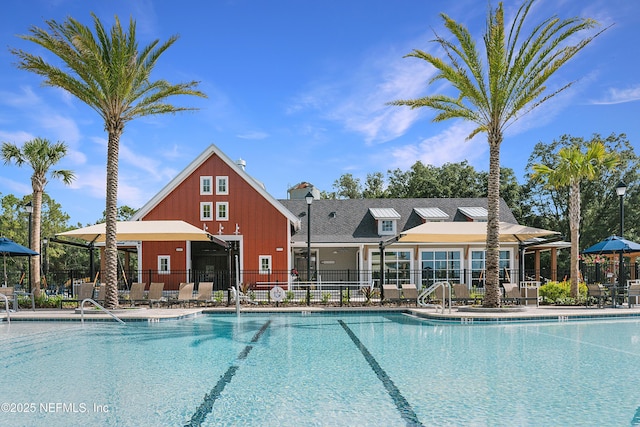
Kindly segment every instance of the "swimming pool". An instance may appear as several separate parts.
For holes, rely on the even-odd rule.
[[[244,314],[238,319],[232,315],[207,315],[188,320],[156,323],[131,323],[123,327],[108,322],[74,323],[14,322],[0,325],[2,389],[0,425],[64,426],[73,425],[154,426],[167,425],[242,426],[452,426],[640,425],[640,320],[474,325],[436,324],[401,314],[314,314]]]

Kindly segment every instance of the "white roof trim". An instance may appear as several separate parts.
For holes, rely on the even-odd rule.
[[[400,214],[393,208],[368,208],[373,217],[377,220],[389,220],[393,219],[397,220],[401,219]]]
[[[430,208],[414,208],[414,210],[421,218],[426,220],[431,219],[449,219],[449,215],[440,209],[441,208],[434,207]]]
[[[131,220],[142,220],[145,216],[177,187],[181,183],[188,177],[202,164],[210,157],[215,154],[239,175],[253,188],[268,201],[293,224],[296,229],[300,229],[300,219],[287,209],[276,199],[267,192],[262,184],[248,174],[217,147],[212,143],[184,169],[132,216]]]
[[[471,219],[476,220],[488,220],[488,212],[486,208],[482,207],[458,207],[458,209],[462,214]]]

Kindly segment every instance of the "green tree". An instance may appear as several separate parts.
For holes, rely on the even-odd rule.
[[[354,178],[352,174],[349,173],[342,175],[339,179],[334,182],[333,186],[337,191],[336,193],[338,198],[349,199],[357,199],[362,198],[362,193],[360,181],[358,178]]]
[[[67,154],[67,145],[62,142],[52,143],[48,140],[43,138],[37,138],[25,142],[21,148],[14,144],[3,142],[1,150],[5,165],[14,162],[18,167],[28,164],[34,172],[31,177],[33,213],[32,218],[32,231],[29,241],[29,247],[39,252],[41,236],[41,223],[42,199],[45,187],[48,181],[48,176],[54,179],[59,179],[69,186],[75,177],[72,171],[60,169],[50,170]],[[33,291],[35,296],[39,296],[41,281],[40,277],[41,269],[41,261],[40,256],[31,256],[30,261],[30,287]]]
[[[177,36],[173,36],[163,43],[155,40],[142,49],[138,49],[135,20],[130,20],[128,32],[124,31],[117,16],[111,30],[107,31],[96,15],[92,13],[95,35],[91,28],[70,17],[63,24],[52,20],[46,21],[47,29],[31,27],[30,34],[19,36],[42,47],[60,59],[67,70],[54,65],[39,56],[28,53],[20,49],[10,49],[19,59],[18,68],[36,73],[45,78],[44,85],[62,88],[95,110],[103,118],[108,137],[106,179],[106,228],[105,257],[106,307],[113,308],[118,306],[117,285],[117,242],[116,237],[119,141],[127,122],[139,117],[194,109],[170,105],[166,99],[179,95],[192,95],[205,97],[204,93],[196,90],[197,82],[171,84],[164,80],[151,80],[151,74],[160,56],[177,40]]]
[[[429,83],[447,81],[457,93],[453,96],[443,95],[431,95],[411,100],[397,100],[390,104],[400,106],[408,106],[412,108],[428,107],[438,111],[433,120],[437,122],[457,118],[473,122],[478,126],[468,135],[469,140],[479,133],[486,132],[489,145],[488,212],[486,259],[486,283],[484,307],[496,307],[500,305],[499,275],[499,248],[500,149],[505,129],[523,115],[572,85],[573,81],[553,91],[547,91],[546,83],[555,72],[593,40],[599,33],[583,39],[577,39],[577,33],[594,27],[597,23],[593,19],[571,18],[563,20],[553,16],[536,25],[529,35],[522,34],[525,21],[534,0],[526,0],[519,9],[510,29],[505,28],[503,4],[499,3],[498,8],[489,10],[484,41],[484,55],[477,48],[473,37],[465,26],[455,21],[445,14],[441,14],[445,27],[451,32],[453,40],[435,35],[435,42],[444,52],[444,59],[418,49],[406,56],[422,59],[434,67],[438,71]]]
[[[619,200],[614,188],[621,179],[628,185],[628,191],[624,198],[625,206],[632,207],[640,205],[640,194],[637,190],[640,185],[640,159],[625,134],[612,134],[606,137],[595,134],[589,139],[564,135],[548,143],[538,142],[532,151],[526,168],[528,181],[522,186],[522,194],[523,223],[542,228],[559,231],[568,238],[570,234],[568,207],[569,187],[554,188],[550,187],[540,180],[533,180],[533,164],[543,163],[552,168],[557,168],[557,153],[561,148],[579,145],[584,152],[592,141],[601,141],[605,146],[607,151],[618,154],[620,162],[616,169],[609,171],[603,170],[597,179],[581,182],[581,205],[580,248],[583,249],[613,234],[618,234],[619,224]],[[638,226],[640,222],[640,210],[625,208],[625,237],[637,242],[640,237]],[[560,251],[558,257],[558,270],[563,271],[570,271],[570,262],[569,251]]]
[[[569,219],[571,238],[571,256],[570,260],[571,266],[571,296],[577,299],[579,295],[579,262],[578,264],[581,208],[580,182],[587,180],[594,180],[599,177],[602,170],[610,170],[618,164],[618,156],[607,151],[605,146],[602,142],[595,140],[588,144],[586,151],[582,151],[581,146],[577,144],[573,146],[561,148],[557,153],[555,166],[550,166],[542,163],[533,165],[534,174],[531,178],[540,180],[548,186],[554,188],[569,187]]]
[[[117,215],[117,221],[126,221],[130,220],[132,216],[136,213],[137,210],[131,207],[126,205],[118,206]],[[106,220],[106,211],[103,211],[102,217],[96,221],[96,224],[100,223],[104,223]]]
[[[366,178],[365,188],[362,193],[362,197],[370,199],[373,198],[383,198],[387,195],[384,186],[385,182],[384,179],[384,175],[380,172],[375,172],[373,173],[367,174],[367,180]]]

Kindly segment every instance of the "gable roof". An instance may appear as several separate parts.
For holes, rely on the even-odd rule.
[[[227,156],[215,145],[211,144],[184,169],[132,216],[131,220],[141,220],[145,216],[198,168],[212,156],[216,155],[271,204],[284,216],[289,219],[294,228],[298,229],[300,225],[300,219],[296,216],[276,199],[267,192],[263,184],[258,181],[245,172],[243,168],[238,165]]]
[[[447,216],[449,221],[468,221],[466,217],[459,212],[459,207],[472,206],[487,208],[487,198],[409,198],[407,199],[327,199],[314,200],[310,208],[311,216],[311,242],[316,243],[376,243],[381,241],[375,219],[369,209],[392,209],[400,215],[397,224],[398,233],[410,229],[423,223],[423,218],[417,213],[416,208],[437,208]],[[279,201],[298,218],[304,218],[308,209],[305,200],[290,199]],[[518,223],[507,204],[501,198],[500,203],[500,221],[516,224]],[[293,242],[307,242],[306,219],[301,221],[301,229],[291,237]]]

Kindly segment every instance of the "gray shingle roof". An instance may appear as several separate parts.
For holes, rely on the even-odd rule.
[[[448,215],[450,221],[464,221],[468,220],[457,208],[462,207],[478,207],[487,208],[487,198],[448,198],[418,199],[413,199],[326,199],[314,200],[311,206],[311,239],[313,243],[369,243],[378,242],[382,239],[378,234],[375,219],[368,209],[394,209],[400,216],[398,223],[398,230],[403,231],[424,223],[422,219],[413,208],[438,208]],[[302,229],[291,237],[294,242],[307,241],[307,206],[305,200],[279,200],[284,206],[300,219]],[[517,223],[513,214],[505,202],[501,199],[500,210],[500,221],[512,223]],[[383,238],[388,239],[390,235]]]

